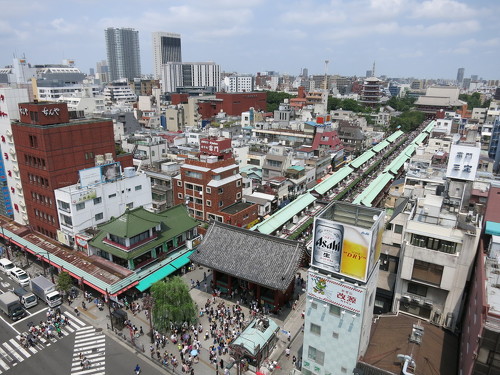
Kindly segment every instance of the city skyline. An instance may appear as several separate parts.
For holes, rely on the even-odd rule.
[[[328,74],[352,75],[363,76],[376,60],[377,74],[395,77],[442,78],[454,80],[459,67],[465,67],[466,76],[475,75],[485,79],[499,79],[497,62],[500,56],[500,27],[495,20],[500,4],[492,0],[361,0],[357,1],[339,0],[326,1],[316,0],[266,2],[262,0],[250,0],[244,3],[226,0],[216,0],[209,2],[195,0],[162,2],[155,0],[141,2],[121,1],[102,2],[77,0],[70,3],[61,3],[51,0],[42,3],[32,0],[21,3],[0,0],[3,11],[0,17],[0,45],[3,52],[0,59],[0,66],[11,65],[13,56],[24,57],[32,64],[60,63],[64,59],[74,59],[78,67],[86,73],[100,61],[107,58],[104,31],[107,27],[132,28],[139,31],[142,73],[153,74],[152,32],[159,31],[182,34],[183,61],[213,61],[221,66],[221,70],[255,74],[260,71],[277,71],[283,74],[299,75],[302,68],[308,68],[310,74],[325,74],[324,60],[329,60]]]

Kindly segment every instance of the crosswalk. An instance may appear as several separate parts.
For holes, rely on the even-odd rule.
[[[104,340],[104,334],[101,332],[97,332],[96,328],[88,325],[66,311],[64,315],[68,317],[70,321],[70,325],[67,325],[61,328],[62,336],[58,338],[57,334],[50,338],[40,337],[35,345],[25,348],[20,341],[20,335],[0,344],[0,374],[14,367],[25,360],[35,355],[54,343],[75,332],[77,336],[83,332],[89,333],[94,331],[94,337],[102,336]],[[85,372],[85,374],[94,375],[90,372]],[[95,374],[99,374],[97,371]]]
[[[71,374],[74,375],[105,375],[105,337],[103,332],[95,329],[94,327],[89,326],[80,328],[76,333]],[[87,362],[85,366],[83,364]]]

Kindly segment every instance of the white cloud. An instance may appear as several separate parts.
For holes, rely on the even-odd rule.
[[[58,18],[51,21],[50,24],[58,33],[67,34],[75,32],[78,26],[74,23],[70,23],[66,22],[63,18]]]
[[[444,22],[428,25],[424,25],[422,24],[410,26],[406,26],[401,30],[404,34],[412,36],[428,36],[438,38],[468,34],[479,31],[481,28],[479,22],[474,20],[468,20],[470,21],[458,22]]]
[[[458,1],[450,0],[428,0],[420,4],[416,3],[413,12],[413,17],[422,18],[442,18],[447,19],[468,18],[472,18],[477,15],[477,11],[471,8],[466,4]]]
[[[452,48],[444,49],[439,51],[440,54],[449,54],[462,55],[469,54],[471,50],[465,47],[458,47],[456,48]]]

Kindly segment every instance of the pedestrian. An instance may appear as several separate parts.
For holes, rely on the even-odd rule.
[[[285,350],[285,355],[288,360],[290,356],[290,347],[288,346]]]
[[[297,359],[295,355],[293,355],[292,360],[293,365],[295,366]]]

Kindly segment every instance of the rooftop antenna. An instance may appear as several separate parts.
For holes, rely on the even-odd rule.
[[[372,72],[372,76],[375,77],[376,77],[375,68],[375,60],[373,63]]]

